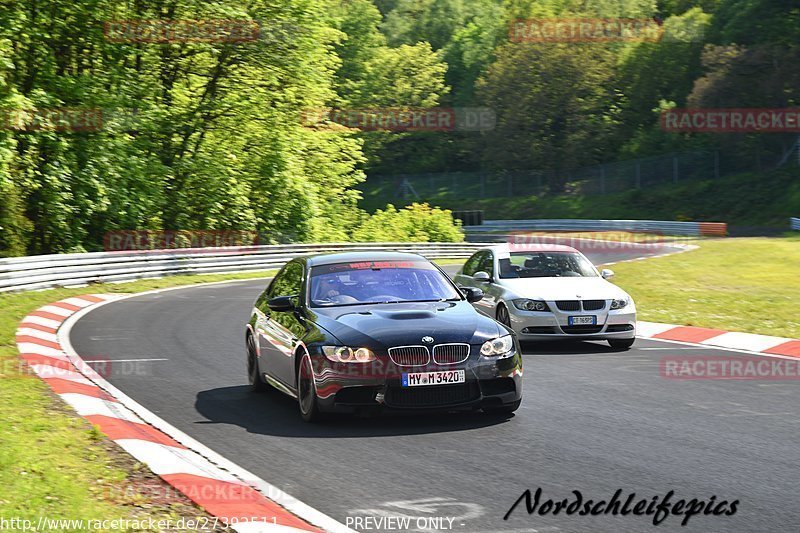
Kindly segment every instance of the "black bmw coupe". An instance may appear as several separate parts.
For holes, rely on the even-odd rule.
[[[300,413],[305,421],[314,421],[327,411],[351,412],[412,409],[473,410],[482,409],[486,412],[512,412],[520,406],[522,391],[522,360],[517,339],[506,327],[476,311],[470,304],[484,297],[480,289],[456,287],[445,273],[421,255],[389,252],[328,253],[289,260],[257,300],[246,328],[247,363],[252,390],[263,391],[270,385],[298,400]]]

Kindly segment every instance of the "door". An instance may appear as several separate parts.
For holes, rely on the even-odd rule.
[[[496,274],[494,264],[494,254],[490,251],[483,251],[477,269],[478,272],[482,271],[488,273],[490,278],[488,282],[474,282],[476,287],[481,288],[484,292],[484,298],[476,303],[476,308],[480,311],[492,318],[496,317],[495,308],[500,288],[496,284]]]
[[[269,299],[280,296],[294,296],[298,306],[302,300],[302,293],[304,266],[298,262],[289,262],[275,277],[267,290],[267,295],[259,308],[264,317],[257,324],[260,347],[262,355],[261,362],[261,371],[293,390],[295,386],[294,363],[294,350],[305,329],[301,316],[298,312],[275,312],[270,310],[268,306]]]

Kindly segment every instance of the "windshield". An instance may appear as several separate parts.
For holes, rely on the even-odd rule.
[[[351,305],[370,303],[385,303],[460,300],[461,296],[443,274],[430,263],[423,261],[367,261],[369,262],[345,263],[318,266],[311,269],[310,292],[311,307],[321,307]]]
[[[500,278],[566,277],[598,277],[597,271],[587,259],[578,253],[570,252],[512,252],[509,258],[499,259]]]

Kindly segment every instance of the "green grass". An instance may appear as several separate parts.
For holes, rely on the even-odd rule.
[[[412,201],[425,201],[432,205],[453,210],[484,209],[486,219],[524,219],[559,218],[688,220],[727,222],[734,225],[788,228],[788,216],[800,217],[800,167],[790,166],[778,171],[732,175],[715,179],[682,182],[606,195],[591,195],[571,194],[482,198],[473,190],[469,195],[464,192],[470,190],[468,186],[443,188],[432,194]],[[369,211],[390,202],[396,205],[410,203],[412,199],[405,201],[397,198],[396,184],[382,184],[378,179],[371,183],[369,179],[362,185],[363,199],[359,204]]]
[[[142,483],[150,487],[157,481],[132,459],[61,402],[38,377],[29,372],[19,358],[15,343],[15,330],[20,320],[31,311],[45,304],[71,296],[89,293],[122,292],[136,292],[172,286],[233,279],[242,279],[271,275],[273,271],[239,274],[179,276],[121,284],[96,285],[84,288],[62,289],[0,295],[0,394],[0,517],[28,519],[35,522],[40,517],[86,519],[203,517],[203,512],[195,508],[187,501],[151,501],[152,488],[141,495]]]
[[[631,294],[636,302],[639,320],[697,326],[796,338],[800,338],[800,313],[797,305],[800,300],[800,235],[781,238],[746,238],[707,240],[700,243],[700,249],[665,257],[614,265],[615,282]]]

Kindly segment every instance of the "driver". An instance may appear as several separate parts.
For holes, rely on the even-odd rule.
[[[340,285],[336,276],[330,276],[322,279],[319,286],[317,294],[318,298],[329,299],[336,296],[340,295],[340,290],[339,292]]]

